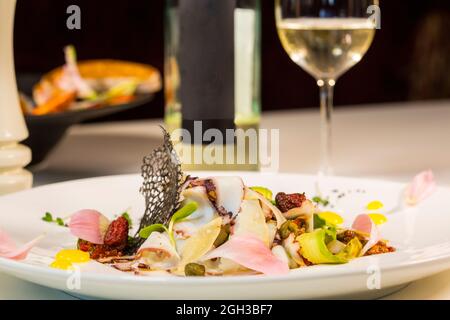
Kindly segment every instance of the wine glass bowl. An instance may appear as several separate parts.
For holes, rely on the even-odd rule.
[[[337,18],[330,18],[324,19],[318,18],[307,18],[295,19],[282,20],[278,26],[279,35],[285,49],[293,61],[318,80],[331,79],[335,80],[341,75],[360,61],[370,46],[376,30],[373,28],[368,20],[361,18],[351,18],[347,19]]]
[[[315,78],[320,89],[321,113],[322,120],[321,125],[321,167],[319,173],[323,175],[331,174],[331,156],[332,152],[331,139],[331,122],[333,107],[333,89],[338,78],[361,60],[369,48],[374,38],[376,25],[374,20],[369,18],[370,6],[379,4],[377,0],[277,0],[275,9],[277,28],[280,40],[285,50],[293,61]]]

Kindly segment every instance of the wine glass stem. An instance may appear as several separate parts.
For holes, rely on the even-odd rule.
[[[335,80],[331,79],[324,79],[317,82],[320,88],[320,103],[321,125],[321,136],[320,169],[319,174],[322,176],[327,176],[332,175],[332,124],[333,102],[333,96],[334,90]]]

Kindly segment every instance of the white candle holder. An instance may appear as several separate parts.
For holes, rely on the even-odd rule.
[[[13,38],[14,20],[16,0],[0,0],[0,105],[0,195],[18,191],[32,187],[32,174],[23,168],[31,162],[31,152],[29,148],[18,143],[28,137],[28,133],[22,112],[20,106],[15,74],[13,48]]]

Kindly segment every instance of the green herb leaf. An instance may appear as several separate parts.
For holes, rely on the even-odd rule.
[[[166,232],[168,231],[166,227],[167,226],[165,226],[161,224],[154,224],[142,229],[139,233],[140,237],[146,239],[149,237],[150,237],[151,233],[156,232]]]
[[[322,227],[326,226],[326,221],[319,216],[318,214],[314,214],[313,218],[314,224],[314,229],[324,228]]]
[[[175,223],[185,219],[191,215],[198,209],[198,204],[193,201],[188,203],[174,213],[171,219],[171,223],[172,225]]]
[[[173,214],[168,228],[162,224],[154,224],[142,229],[139,233],[140,237],[147,239],[152,233],[157,231],[160,232],[167,232],[169,236],[171,242],[175,247],[175,240],[173,234],[173,224],[188,217],[195,212],[198,208],[198,204],[195,202],[190,202],[184,206]]]
[[[318,214],[314,214],[313,219],[314,226],[314,230],[321,229],[325,230],[325,242],[328,243],[331,241],[336,240],[337,234],[337,227],[334,225],[329,223],[325,220],[321,218]]]
[[[60,226],[65,226],[64,220],[63,219],[58,217],[55,222]]]
[[[43,218],[42,216],[42,220],[48,222],[53,222],[53,217],[51,213],[47,212],[46,212],[44,216]]]
[[[194,213],[198,208],[198,203],[193,201],[188,203],[174,213],[171,218],[167,232],[169,236],[172,245],[175,247],[176,245],[175,239],[173,233],[173,227],[175,223],[181,221],[185,219]]]

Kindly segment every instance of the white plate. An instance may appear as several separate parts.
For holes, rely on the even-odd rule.
[[[297,269],[284,276],[251,276],[194,278],[162,277],[143,277],[121,273],[94,262],[81,268],[81,276],[48,267],[55,253],[63,246],[74,246],[76,240],[67,233],[67,229],[45,223],[40,219],[47,210],[57,216],[64,216],[83,208],[94,208],[112,217],[128,207],[132,207],[132,215],[137,219],[144,210],[143,199],[138,192],[142,179],[136,175],[129,175],[82,180],[46,186],[0,198],[0,227],[21,243],[45,232],[47,236],[23,263],[0,258],[0,271],[42,285],[89,297],[132,299],[273,299],[350,297],[355,298],[379,297],[416,280],[450,268],[450,209],[447,202],[450,197],[450,189],[439,188],[437,192],[415,209],[401,212],[387,213],[389,221],[381,227],[382,236],[398,249],[395,253],[360,258],[345,265],[328,265]],[[345,217],[347,223],[351,223],[353,217],[365,211],[368,201],[379,200],[383,202],[388,212],[397,206],[404,184],[370,180],[343,178],[332,178],[322,186],[323,193],[331,196],[336,210]],[[315,195],[315,178],[310,176],[283,174],[240,173],[247,185],[261,185],[269,187],[275,192],[305,192],[311,197]],[[347,195],[336,203],[334,199],[343,192]]]

